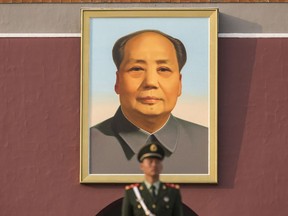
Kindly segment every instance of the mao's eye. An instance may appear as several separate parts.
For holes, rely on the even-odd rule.
[[[128,71],[134,72],[132,71],[136,72],[141,71],[144,69],[142,67],[134,66],[135,67],[131,67]]]
[[[170,68],[166,67],[162,67],[158,68],[158,71],[161,72],[172,72],[172,70]]]

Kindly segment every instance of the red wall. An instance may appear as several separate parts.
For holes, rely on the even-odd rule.
[[[1,147],[0,156],[0,216],[29,215],[67,215],[71,216],[94,215],[111,202],[123,196],[123,185],[111,184],[93,184],[83,185],[79,184],[79,130],[80,74],[80,38],[0,38],[0,143]],[[288,211],[288,174],[286,166],[288,159],[288,39],[246,39],[220,38],[219,43],[219,153],[219,185],[180,185],[184,203],[200,215],[217,216],[270,215],[285,216]]]

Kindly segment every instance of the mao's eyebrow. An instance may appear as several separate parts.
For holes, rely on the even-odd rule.
[[[146,61],[141,59],[129,59],[128,62],[131,63],[143,63],[141,64],[146,63]]]
[[[148,63],[144,60],[140,59],[129,59],[128,62],[131,63],[140,63],[145,64]],[[170,62],[169,60],[163,59],[164,60],[160,59],[162,60],[156,60],[156,63],[159,64],[166,64]]]
[[[166,64],[170,62],[171,61],[167,60],[163,59],[165,60],[157,60],[156,63],[159,64]]]

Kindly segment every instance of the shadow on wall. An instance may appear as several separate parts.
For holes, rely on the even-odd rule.
[[[238,165],[239,155],[243,141],[243,137],[247,123],[246,118],[249,101],[249,96],[256,52],[257,43],[257,39],[253,38],[219,38],[219,49],[218,92],[218,150],[218,164],[219,188],[232,188],[234,185],[235,177]]]
[[[246,118],[249,101],[249,96],[255,61],[257,42],[258,38],[237,38],[232,36],[218,39],[218,125],[218,181],[217,188],[233,188],[236,174],[241,147],[246,126]],[[248,26],[252,29],[257,29],[258,33],[262,31],[261,26],[256,23],[252,23],[238,18],[220,13],[220,32],[224,33],[228,31],[238,33],[244,33],[242,27]],[[215,188],[215,185],[210,184],[198,184],[192,187],[195,188]],[[181,190],[184,191],[186,187],[184,185]],[[233,27],[228,25],[236,25]]]
[[[254,65],[257,45],[257,38],[237,38],[233,36],[229,38],[219,38],[218,43],[218,122],[218,183],[217,188],[233,188],[234,184],[243,137],[246,125],[246,118],[249,101],[250,88]],[[257,33],[262,32],[262,27],[257,23],[249,22],[249,21],[225,14],[220,11],[219,18],[219,28],[221,33]],[[196,186],[196,188],[210,188],[212,185],[200,185],[202,184]]]
[[[96,216],[121,216],[121,210],[122,202],[123,198],[121,198],[113,202],[100,211]],[[197,216],[197,214],[187,206],[184,204],[183,203],[184,216]]]
[[[262,28],[259,24],[247,21],[248,20],[241,19],[237,17],[232,16],[222,13],[220,13],[219,16],[219,32],[224,33],[260,33],[262,32]]]

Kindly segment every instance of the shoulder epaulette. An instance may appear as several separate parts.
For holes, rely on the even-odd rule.
[[[141,184],[137,183],[135,184],[127,185],[125,188],[125,190],[128,190],[134,188],[132,187],[137,187]]]
[[[166,183],[165,183],[167,187],[178,189],[180,189],[180,186],[178,184]]]

